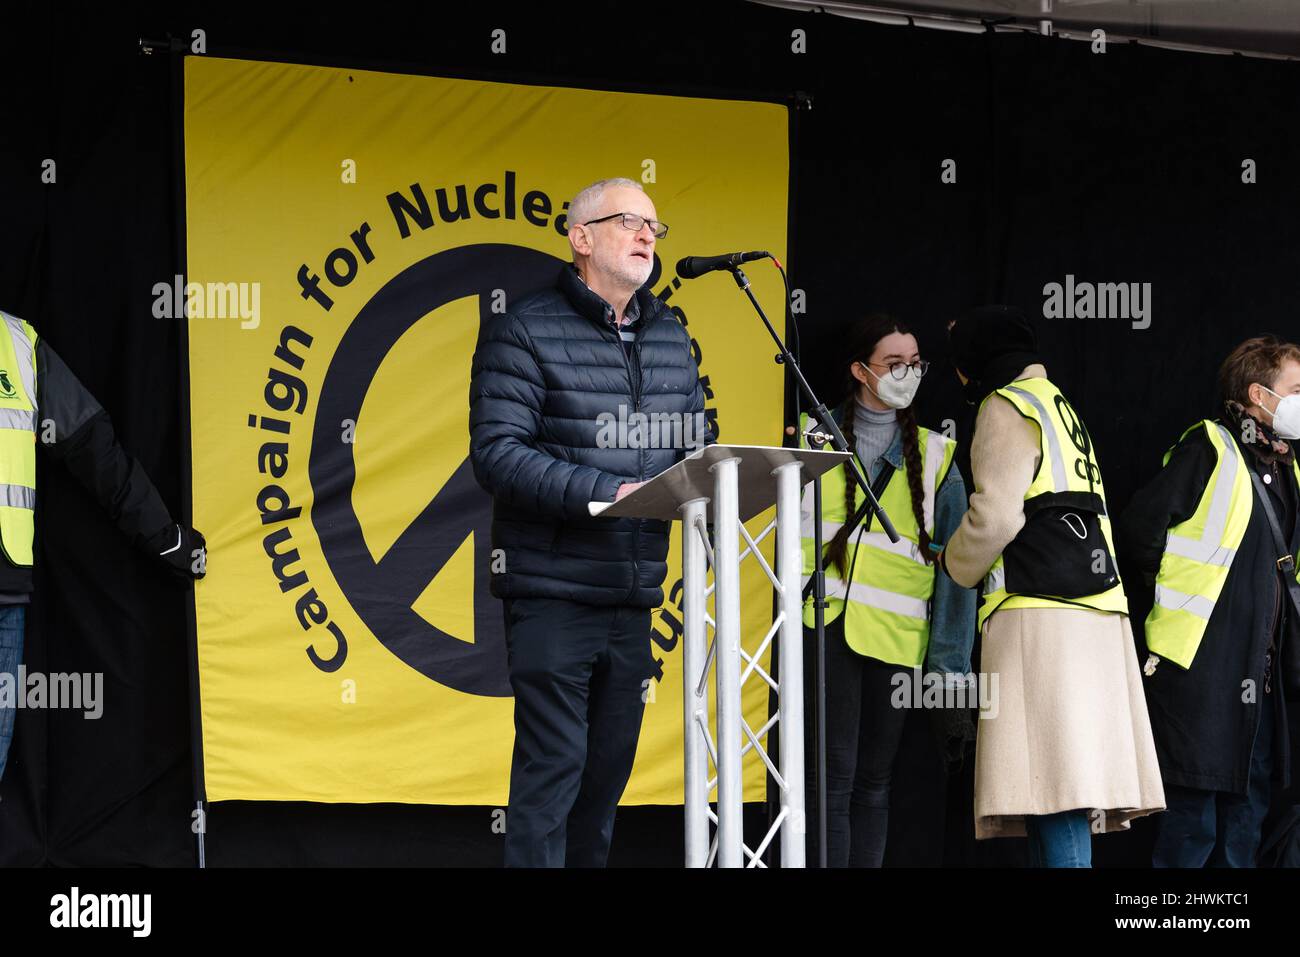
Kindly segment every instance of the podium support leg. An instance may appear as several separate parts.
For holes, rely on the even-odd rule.
[[[738,458],[729,458],[711,465],[715,480],[714,508],[715,637],[716,647],[718,784],[718,867],[743,867],[743,782],[741,764],[741,729],[740,660],[739,547]]]
[[[706,522],[707,498],[698,498],[682,504],[683,630],[682,647],[683,687],[685,864],[689,869],[706,867],[709,848],[709,759],[705,736],[708,726],[708,687],[705,677],[707,654],[706,613],[706,591],[707,571],[705,548],[700,529]]]
[[[781,864],[783,868],[805,868],[806,844],[804,737],[803,648],[801,579],[803,564],[801,536],[801,463],[792,461],[773,470],[777,480],[776,530],[776,573],[780,582],[779,609],[782,621],[779,637],[780,676],[778,697],[779,755],[780,769],[784,784],[780,798],[784,818],[780,830]]]

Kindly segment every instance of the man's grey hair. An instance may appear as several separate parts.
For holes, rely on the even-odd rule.
[[[611,187],[629,187],[644,191],[642,184],[626,177],[617,177],[597,181],[581,190],[570,203],[566,221],[571,225],[584,223],[597,216],[605,190]]]

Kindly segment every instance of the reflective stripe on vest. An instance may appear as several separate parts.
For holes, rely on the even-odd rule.
[[[35,505],[35,492],[34,488],[10,484],[2,484],[0,488],[0,506],[4,506],[17,508],[34,509]]]
[[[1004,390],[1013,393],[1029,403],[1036,413],[1033,417],[1040,427],[1040,432],[1044,440],[1045,451],[1050,462],[1052,485],[1048,491],[1066,492],[1070,490],[1071,486],[1064,462],[1059,435],[1054,422],[1043,404],[1033,392],[1017,386],[1013,383]],[[1051,427],[1047,427],[1044,423],[1051,423]]]
[[[35,432],[36,428],[36,411],[27,411],[15,409],[0,409],[0,429],[14,429]]]
[[[1155,588],[1155,603],[1162,608],[1177,611],[1184,611],[1208,622],[1214,606],[1215,602],[1207,597],[1196,595],[1188,595],[1177,591],[1165,585],[1157,584]]]
[[[1231,500],[1240,476],[1240,488],[1244,490],[1249,479],[1242,467],[1241,457],[1229,432],[1221,425],[1209,422],[1211,441],[1216,450],[1218,462],[1206,491],[1211,493],[1201,535],[1190,537],[1171,528],[1167,538],[1166,551],[1201,563],[1230,567],[1245,528],[1244,524],[1231,547],[1225,543]],[[1194,529],[1196,523],[1184,522],[1177,527],[1181,530],[1188,525]],[[1221,442],[1213,442],[1216,435]]]
[[[1231,432],[1220,424],[1204,419],[1182,433],[1178,445],[1198,430],[1203,430],[1216,454],[1216,464],[1192,516],[1168,530],[1165,550],[1156,579],[1155,600],[1145,626],[1147,649],[1187,669],[1192,663],[1251,518],[1255,496],[1244,459]],[[1300,488],[1300,463],[1292,467]],[[1171,449],[1163,456],[1166,464],[1175,450]]]
[[[885,590],[855,581],[848,586],[848,600],[881,610],[923,621],[929,621],[928,600],[915,598]],[[845,583],[843,579],[826,577],[827,597],[843,601],[845,594]]]
[[[1017,380],[985,397],[985,403],[996,394],[1011,402],[1020,414],[1037,425],[1040,433],[1040,462],[1036,473],[1024,496],[1026,502],[1046,493],[1092,493],[1100,497],[1104,510],[1105,500],[1099,467],[1086,428],[1058,388],[1046,378],[1035,377]],[[1000,608],[1081,606],[1101,611],[1127,613],[1128,606],[1121,582],[1099,594],[1073,599],[1036,595],[1023,595],[1007,591],[1003,558],[999,555],[985,577],[977,619],[981,630],[987,618]],[[1104,513],[1098,517],[1102,533],[1113,560],[1114,550],[1110,518]]]
[[[924,661],[929,639],[929,604],[934,588],[935,565],[925,562],[919,546],[920,537],[905,468],[894,472],[880,497],[899,534],[900,541],[893,544],[883,532],[859,526],[847,543],[844,569],[826,568],[827,622],[844,615],[845,641],[855,652],[894,664],[918,668]],[[956,443],[940,434],[918,427],[918,443],[921,460],[922,495],[921,510],[927,532],[933,535],[935,494],[952,465]],[[843,528],[847,469],[837,468],[823,476],[823,548]],[[813,564],[812,483],[804,489],[802,539],[804,560],[803,583],[808,584]],[[810,595],[804,610],[804,624],[813,627],[815,612]],[[810,417],[804,413],[800,423],[801,436],[808,428]],[[855,508],[861,504],[863,495],[855,493]],[[843,580],[852,568],[852,582]]]
[[[32,564],[35,494],[35,463],[37,374],[35,360],[36,333],[28,324],[0,311],[4,329],[0,334],[0,543],[4,556],[11,564],[24,567]]]

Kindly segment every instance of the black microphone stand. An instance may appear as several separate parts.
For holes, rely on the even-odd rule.
[[[825,613],[826,605],[821,526],[822,506],[821,477],[813,478],[814,513],[814,570],[812,575],[816,642],[815,672],[816,702],[815,754],[818,798],[818,831],[819,867],[827,868],[825,662]],[[744,291],[779,349],[774,361],[792,372],[821,429],[828,429],[831,443],[837,450],[853,453],[829,410],[816,396],[795,359],[768,319],[753,293],[748,280],[740,266],[728,267],[739,288]],[[876,514],[883,530],[894,544],[899,541],[899,536],[887,514],[876,498],[856,458],[851,456],[852,475],[866,496],[860,514]],[[820,435],[816,441],[810,436],[809,445],[819,449],[824,443]]]

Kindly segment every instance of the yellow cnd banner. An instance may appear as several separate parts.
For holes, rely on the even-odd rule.
[[[500,602],[489,595],[491,499],[474,482],[468,462],[468,384],[480,319],[552,281],[570,256],[564,217],[569,198],[596,179],[625,175],[642,182],[671,232],[660,244],[652,284],[691,332],[721,442],[781,445],[782,377],[770,340],[728,274],[680,283],[671,265],[681,256],[763,247],[784,258],[788,175],[787,110],[774,104],[492,83],[192,56],[185,61],[185,167],[188,276],[167,293],[188,318],[193,522],[208,538],[208,574],[195,590],[204,767],[207,799],[505,805],[514,728]],[[645,720],[626,803],[673,804],[682,800],[680,527],[674,530],[664,605],[653,613],[653,653],[662,673],[647,689]],[[745,647],[755,649],[770,624],[770,586],[754,561],[742,563]],[[757,296],[779,318],[784,288],[775,269],[758,262],[749,269]],[[746,684],[745,709],[754,729],[767,718],[767,686],[755,677]],[[746,800],[763,799],[762,768],[753,752],[747,757]]]

